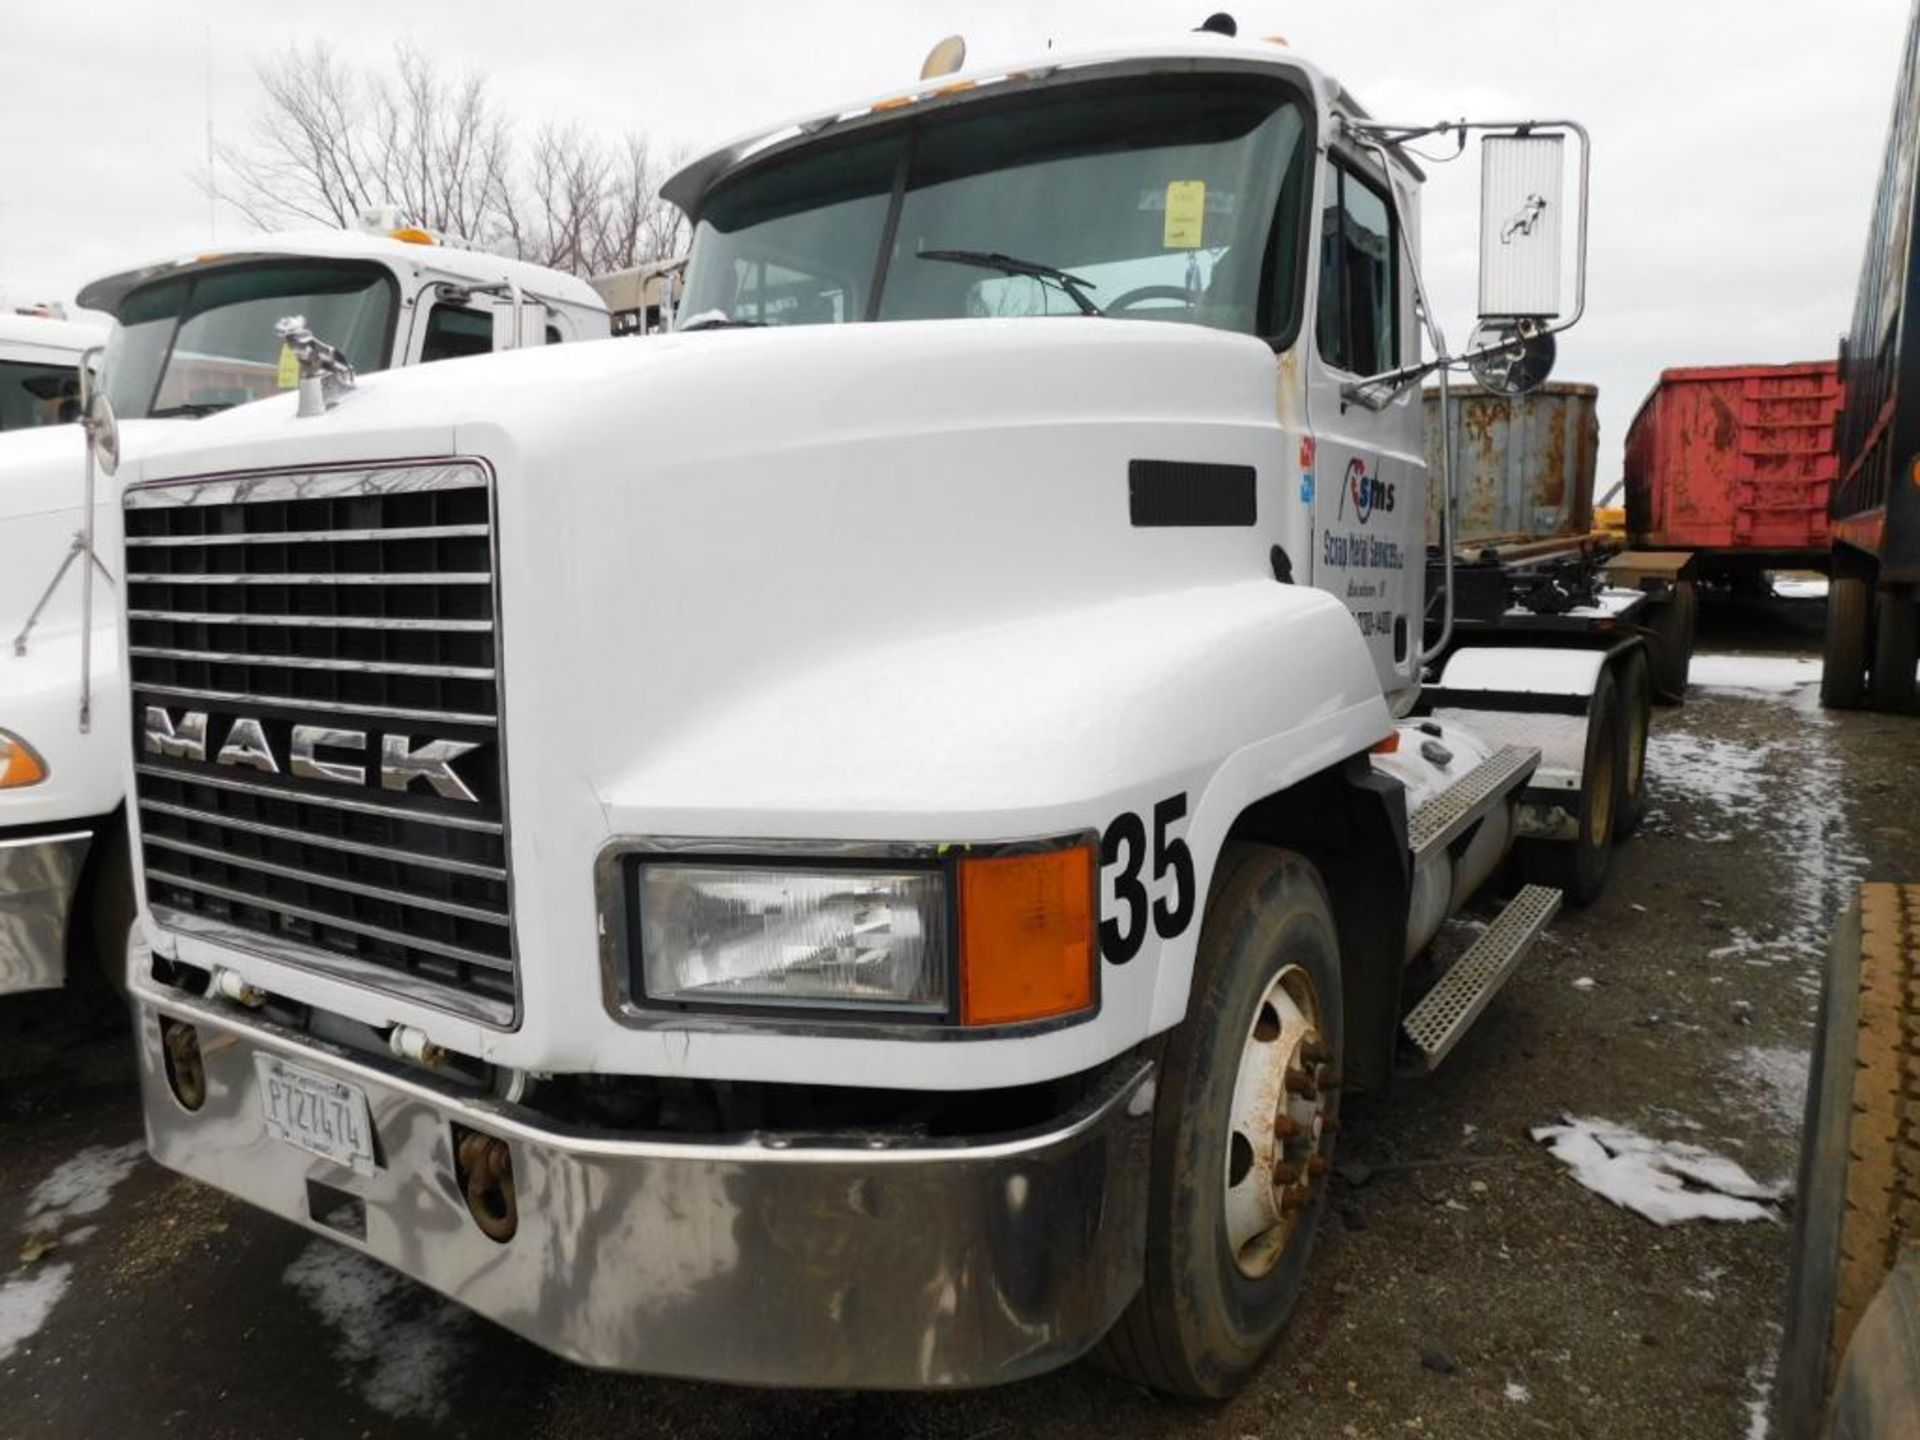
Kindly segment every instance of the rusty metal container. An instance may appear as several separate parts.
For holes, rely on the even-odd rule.
[[[1637,546],[1716,552],[1744,552],[1776,559],[1819,556],[1828,549],[1828,496],[1838,472],[1834,424],[1843,399],[1836,363],[1810,363],[1665,369],[1628,429],[1624,469],[1628,532]]]
[[[1440,424],[1438,387],[1425,389],[1427,464],[1434,483],[1429,486],[1428,543],[1438,544],[1441,532],[1440,445],[1450,445],[1457,504],[1455,530],[1457,543],[1472,544],[1586,534],[1590,529],[1598,443],[1597,386],[1577,383],[1549,383],[1522,397],[1509,397],[1469,385],[1449,387],[1450,424]]]

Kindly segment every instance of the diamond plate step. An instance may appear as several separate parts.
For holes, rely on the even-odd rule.
[[[1510,745],[1501,747],[1454,785],[1414,811],[1409,820],[1409,845],[1416,863],[1432,850],[1451,843],[1484,813],[1490,803],[1526,781],[1540,763],[1540,750],[1532,747]]]
[[[1505,983],[1560,908],[1563,892],[1553,887],[1526,885],[1403,1021],[1401,1029],[1420,1057],[1419,1069],[1433,1071],[1480,1014],[1494,993]]]

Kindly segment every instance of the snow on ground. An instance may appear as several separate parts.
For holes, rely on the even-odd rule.
[[[54,1169],[33,1191],[26,1209],[27,1229],[38,1232],[57,1230],[67,1220],[100,1212],[109,1202],[113,1189],[130,1174],[145,1154],[144,1142],[136,1140],[119,1146],[93,1146],[85,1148]]]
[[[1784,702],[1807,719],[1788,734],[1745,741],[1701,736],[1679,727],[1661,727],[1649,736],[1647,762],[1652,794],[1694,806],[1693,827],[1685,832],[1695,843],[1736,843],[1745,834],[1767,838],[1769,856],[1780,864],[1774,885],[1788,912],[1780,924],[1756,929],[1737,928],[1708,957],[1754,965],[1795,964],[1801,991],[1814,997],[1832,918],[1866,871],[1866,860],[1851,831],[1845,770],[1818,705],[1819,661],[1799,656],[1696,655],[1692,674],[1696,686],[1708,695]]]
[[[1818,657],[1782,655],[1697,654],[1692,659],[1689,675],[1689,687],[1773,694],[1789,694],[1808,684],[1818,685],[1822,673],[1822,662]]]
[[[1718,819],[1729,821],[1751,816],[1767,796],[1767,761],[1773,747],[1700,736],[1679,729],[1658,729],[1648,736],[1646,765],[1654,783],[1651,791],[1662,799],[1689,800],[1716,810]]]
[[[1746,1093],[1759,1112],[1768,1114],[1783,1131],[1797,1136],[1803,1124],[1811,1055],[1807,1050],[1789,1046],[1748,1046],[1733,1054],[1731,1073],[1736,1085]]]
[[[364,1370],[359,1390],[366,1402],[393,1418],[437,1422],[449,1418],[453,1374],[465,1354],[468,1317],[464,1311],[423,1291],[380,1263],[326,1240],[316,1240],[295,1259],[283,1276],[336,1333],[335,1357]]]
[[[129,1175],[144,1155],[144,1142],[133,1141],[120,1146],[89,1146],[60,1164],[37,1185],[28,1200],[21,1230],[29,1236],[26,1265],[0,1283],[0,1360],[5,1360],[44,1325],[71,1282],[73,1267],[70,1263],[40,1263],[38,1259],[56,1238],[62,1249],[71,1249],[97,1233],[98,1224],[87,1224],[62,1232],[68,1221],[103,1211],[115,1187]]]
[[[68,1287],[72,1272],[71,1264],[61,1263],[40,1266],[26,1274],[13,1277],[0,1284],[0,1361],[6,1360],[41,1328]]]
[[[1736,1162],[1689,1143],[1654,1140],[1624,1126],[1601,1120],[1568,1116],[1561,1124],[1535,1127],[1530,1133],[1537,1142],[1548,1143],[1554,1156],[1568,1166],[1577,1181],[1612,1202],[1663,1226],[1698,1219],[1738,1222],[1780,1219],[1776,1203],[1787,1194],[1787,1186],[1760,1183]]]

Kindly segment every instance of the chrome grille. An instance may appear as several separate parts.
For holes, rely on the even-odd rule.
[[[126,495],[126,595],[138,813],[149,903],[157,921],[500,1025],[514,1021],[516,991],[501,746],[491,485],[485,470],[470,463],[227,478],[135,488]],[[451,763],[473,800],[441,795],[428,782],[382,785],[382,745],[391,736],[413,749],[438,739],[474,746]],[[364,772],[344,779],[293,773],[294,727],[347,732],[320,743],[313,758]],[[155,728],[188,737],[163,746],[146,734],[156,707]]]

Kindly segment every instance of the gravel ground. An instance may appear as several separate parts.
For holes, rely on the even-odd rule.
[[[1686,706],[1657,713],[1650,762],[1655,806],[1599,905],[1565,915],[1437,1076],[1347,1115],[1330,1217],[1305,1297],[1287,1336],[1249,1391],[1224,1407],[1165,1403],[1084,1366],[1007,1389],[951,1397],[750,1392],[596,1374],[569,1367],[367,1261],[161,1171],[142,1158],[133,1073],[120,1025],[68,996],[22,997],[0,1007],[0,1436],[495,1436],[858,1437],[1461,1436],[1749,1437],[1763,1434],[1786,1270],[1785,1225],[1693,1223],[1662,1229],[1583,1188],[1528,1133],[1565,1115],[1594,1116],[1728,1155],[1764,1181],[1791,1177],[1824,936],[1851,883],[1920,873],[1920,720],[1821,713],[1810,701],[1820,606],[1708,607],[1701,629],[1704,657]]]

